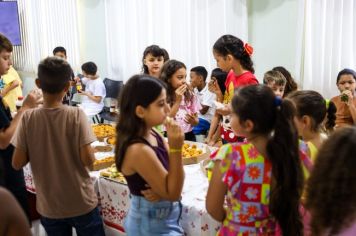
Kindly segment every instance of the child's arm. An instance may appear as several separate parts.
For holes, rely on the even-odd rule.
[[[13,154],[12,165],[15,170],[19,170],[29,162],[29,159],[27,153],[21,149],[17,148],[16,147]]]
[[[93,163],[95,160],[94,152],[93,149],[90,144],[86,144],[80,148],[80,157],[82,162],[84,166],[92,167]]]
[[[227,186],[222,181],[223,175],[221,171],[220,170],[220,161],[216,161],[213,169],[212,178],[209,184],[209,186],[206,199],[206,208],[209,214],[216,220],[220,222],[224,220],[226,216],[226,212],[223,206],[224,206],[225,195],[227,191]]]
[[[210,108],[210,106],[204,105],[202,105],[202,107],[199,112],[201,112],[199,113],[203,115],[207,113]]]
[[[207,144],[212,146],[213,145],[216,143],[218,139],[220,134],[219,129],[219,127],[220,115],[219,115],[215,113],[215,114],[211,122],[211,123],[207,138],[206,139]]]
[[[13,80],[15,81],[12,81],[9,85],[4,88],[5,89],[0,90],[0,96],[4,97],[12,90],[19,86],[19,84],[20,84],[18,80]]]
[[[36,95],[34,91],[31,91],[26,98],[23,103],[23,105],[16,115],[7,128],[0,129],[0,149],[5,149],[9,146],[11,138],[12,138],[21,119],[23,113],[27,110],[36,107],[39,99],[38,95]]]
[[[147,145],[140,143],[132,144],[127,150],[125,157],[124,167],[138,173],[148,184],[151,188],[153,192],[157,194],[160,198],[172,201],[176,201],[180,199],[184,181],[184,173],[182,161],[182,147],[184,139],[184,133],[176,122],[172,122],[172,124],[167,124],[167,133],[169,145],[169,167],[168,172],[163,166],[152,149],[152,148]]]
[[[83,91],[82,92],[78,94],[87,96],[90,100],[91,100],[97,103],[100,103],[102,99],[102,96],[95,96],[87,92]]]

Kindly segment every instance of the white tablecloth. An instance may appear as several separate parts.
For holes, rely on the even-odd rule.
[[[190,235],[194,236],[199,235],[215,235],[219,228],[220,224],[211,218],[205,208],[205,201],[208,185],[208,181],[200,169],[200,165],[198,164],[184,166],[185,174],[185,180],[182,195],[182,200],[183,208],[182,212],[181,223],[186,235]],[[91,171],[90,175],[94,183],[95,189],[98,195],[100,206],[102,216],[106,226],[115,228],[123,232],[123,222],[129,208],[129,190],[127,186],[105,178],[99,177],[99,171]],[[25,181],[27,190],[35,194],[35,187],[29,163],[24,168]],[[96,158],[100,159],[113,153],[96,153]]]
[[[199,164],[185,166],[184,168],[186,176],[182,194],[183,211],[182,212],[181,223],[186,235],[215,235],[219,228],[220,224],[211,218],[208,214],[205,208],[205,200],[208,184],[207,178],[201,172]],[[103,219],[106,224],[119,230],[123,230],[123,225],[124,219],[127,214],[130,205],[129,198],[129,190],[127,186],[105,178],[99,178],[98,183],[99,198],[101,206],[101,210]]]

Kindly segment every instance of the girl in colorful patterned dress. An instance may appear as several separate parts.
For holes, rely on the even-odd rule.
[[[221,147],[217,154],[216,161],[208,191],[206,205],[209,214],[215,219],[223,223],[218,235],[275,235],[277,222],[285,236],[302,235],[303,231],[301,216],[298,210],[303,187],[303,173],[298,148],[298,136],[293,120],[295,111],[292,103],[275,96],[273,92],[269,87],[260,85],[245,86],[237,91],[232,101],[232,115],[231,126],[235,133],[239,133],[247,138],[247,143],[227,144]],[[227,198],[227,208],[224,210],[225,194]]]
[[[336,107],[333,102],[325,100],[322,95],[315,91],[307,90],[309,91],[296,91],[289,94],[286,98],[292,101],[296,108],[296,117],[295,122],[299,135],[306,144],[309,152],[309,155],[314,163],[317,151],[321,147],[322,142],[326,140],[327,136],[323,130],[329,133],[333,131],[335,125],[336,115]]]
[[[167,100],[171,107],[171,110],[169,116],[175,119],[182,128],[185,135],[185,140],[196,141],[195,135],[192,131],[193,127],[199,123],[198,116],[201,106],[197,98],[191,90],[186,82],[186,66],[182,62],[174,60],[170,60],[164,64],[161,74],[160,79],[167,84]]]

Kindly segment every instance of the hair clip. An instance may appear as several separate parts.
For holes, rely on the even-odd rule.
[[[329,107],[330,101],[329,99],[325,99],[326,108],[328,111]]]
[[[278,96],[276,96],[274,100],[274,104],[276,108],[277,106],[277,108],[281,106],[282,102],[282,98]]]
[[[247,43],[244,44],[244,49],[249,56],[251,56],[253,53],[253,47]]]

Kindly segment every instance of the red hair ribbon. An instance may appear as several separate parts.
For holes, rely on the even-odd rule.
[[[249,56],[251,56],[253,53],[253,47],[247,43],[244,44],[244,49]]]

